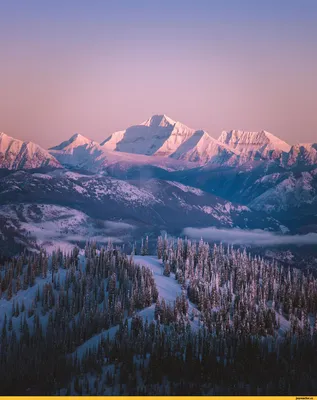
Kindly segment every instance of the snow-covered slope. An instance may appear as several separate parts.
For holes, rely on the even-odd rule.
[[[259,132],[251,132],[236,130],[229,131],[223,131],[218,140],[241,153],[242,158],[249,159],[257,157],[266,158],[278,158],[282,152],[289,152],[290,148],[290,145],[268,132],[263,130]]]
[[[20,169],[30,169],[44,167],[49,167],[60,168],[61,166],[59,162],[47,151],[32,142],[24,142],[9,136],[4,133],[0,133],[0,168],[13,169],[11,170]]]
[[[213,138],[206,132],[202,130],[196,130],[189,128],[183,124],[175,121],[165,115],[155,115],[139,125],[133,126],[123,131],[115,132],[100,145],[105,149],[114,151],[158,156],[163,157],[170,157],[179,160],[187,161],[202,164],[210,162],[218,164],[228,163],[232,164],[237,162],[237,152],[224,144],[219,142]]]
[[[262,187],[268,186],[268,189],[252,200],[249,204],[250,207],[256,210],[263,210],[271,212],[285,211],[292,208],[299,208],[304,205],[317,204],[317,189],[316,180],[313,174],[305,171],[298,174],[291,173],[287,174],[274,174],[263,177],[256,181],[249,190],[255,193]],[[270,181],[271,185],[267,185]]]
[[[165,115],[155,115],[150,118],[139,125],[132,126],[123,131],[116,132],[113,134],[103,142],[101,144],[102,147],[108,150],[113,150],[131,153],[162,156],[166,157],[172,154],[187,140],[195,133],[195,130],[188,127],[179,122],[174,121]]]
[[[0,205],[0,219],[5,218],[9,221],[11,229],[11,235],[20,242],[24,242],[28,248],[32,248],[33,242],[49,251],[59,248],[64,250],[68,250],[74,247],[78,243],[87,241],[87,237],[91,241],[95,241],[99,243],[105,243],[109,240],[116,243],[121,243],[122,239],[127,237],[134,227],[127,223],[111,221],[98,221],[90,217],[86,214],[70,207],[48,204],[38,204],[18,203],[20,204]],[[8,235],[8,226],[6,232],[0,231],[0,235]],[[17,237],[17,232],[21,235]]]
[[[66,154],[61,151],[57,153],[50,151],[53,155],[54,153],[63,165],[68,166],[85,169],[85,170],[95,172],[116,168],[122,171],[127,171],[132,168],[137,167],[142,167],[151,166],[160,168],[167,171],[174,171],[193,168],[197,165],[189,162],[184,162],[177,160],[163,157],[147,156],[140,154],[127,153],[114,151],[107,151],[102,148],[100,154],[97,146],[91,152],[89,148],[83,149],[84,155],[73,157],[72,154]]]
[[[190,165],[190,162],[184,162],[161,156],[152,156],[141,154],[131,153],[127,153],[120,151],[113,151],[111,144],[108,149],[107,147],[78,134],[76,134],[68,140],[48,150],[62,165],[85,169],[94,172],[104,170],[112,166],[116,166],[121,170],[125,170],[137,166],[153,166],[167,170],[176,170],[188,168],[192,168],[196,165]]]
[[[50,154],[54,156],[62,165],[85,169],[94,172],[106,169],[113,165],[115,169],[123,170],[143,166],[154,166],[168,171],[190,169],[196,166],[207,164],[213,167],[218,165],[230,167],[242,165],[249,170],[256,168],[259,162],[273,161],[283,167],[291,167],[298,164],[312,165],[317,162],[317,144],[291,146],[277,137],[266,131],[252,132],[234,130],[222,133],[217,141],[205,131],[192,129],[164,115],[155,115],[142,123],[114,133],[100,144],[81,135],[76,134],[66,141],[50,149]],[[175,165],[172,160],[178,161]]]
[[[210,136],[207,132],[203,131],[196,131],[193,136],[180,146],[175,153],[172,154],[171,157],[182,160],[197,162],[201,164],[212,163],[216,164],[220,164],[227,163],[231,165],[236,163],[238,160],[238,153],[234,150],[230,148],[225,144],[221,143],[215,139]]]
[[[95,165],[95,160],[101,155],[103,154],[103,151],[98,143],[83,136],[79,134],[74,134],[69,140],[65,141],[58,145],[49,149],[51,155],[53,155],[61,164],[65,165],[69,165],[79,167],[87,167]]]
[[[298,165],[305,166],[317,165],[317,143],[307,143],[301,144],[293,145],[290,150],[283,158],[283,164],[289,167]]]
[[[43,241],[50,236],[57,241],[62,236],[67,239],[67,229],[70,237],[76,234],[86,237],[94,235],[89,228],[92,224],[88,218],[92,220],[116,220],[134,225],[143,230],[159,233],[161,229],[177,234],[186,226],[204,226],[254,228],[268,227],[279,230],[279,223],[272,219],[268,220],[264,213],[251,211],[248,207],[231,202],[198,189],[173,181],[150,179],[146,181],[126,181],[100,175],[85,175],[63,170],[56,170],[47,174],[31,173],[24,171],[19,171],[0,178],[0,216],[10,216],[12,221],[18,220],[23,224],[22,228],[32,232]],[[26,224],[31,224],[29,230]],[[52,231],[57,234],[52,237]]]

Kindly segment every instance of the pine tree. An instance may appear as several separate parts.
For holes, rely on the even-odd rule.
[[[164,268],[163,275],[169,277],[171,272],[170,269],[170,265],[168,261],[167,260],[164,264]]]
[[[147,235],[146,237],[144,247],[144,255],[148,255],[149,242],[148,237]]]

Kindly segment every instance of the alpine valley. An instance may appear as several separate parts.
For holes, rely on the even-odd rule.
[[[84,245],[88,237],[101,243],[109,239],[132,248],[134,241],[143,235],[148,236],[150,241],[163,231],[171,235],[183,235],[185,228],[213,228],[221,232],[226,229],[268,232],[280,238],[293,236],[293,240],[277,241],[259,247],[256,240],[252,243],[244,243],[261,252],[288,263],[305,259],[304,266],[315,264],[314,246],[311,241],[298,247],[295,239],[299,235],[311,235],[317,233],[317,143],[290,145],[267,131],[251,132],[236,130],[222,132],[217,140],[203,130],[194,130],[164,115],[155,115],[142,123],[112,134],[102,142],[98,143],[80,134],[75,134],[65,141],[47,150],[34,143],[21,141],[0,133],[0,220],[1,250],[11,255],[22,248],[37,249],[72,248],[75,244]],[[220,234],[218,241],[227,241]]]

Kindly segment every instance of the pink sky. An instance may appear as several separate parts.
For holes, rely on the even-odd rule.
[[[240,8],[223,8],[212,1],[191,2],[186,1],[162,2],[136,2],[135,8],[129,8],[129,3],[120,0],[116,5],[106,2],[76,2],[75,8],[57,1],[50,4],[31,0],[27,7],[21,1],[13,0],[7,4],[0,3],[0,14],[3,19],[0,25],[0,131],[21,139],[34,141],[45,147],[55,145],[77,132],[100,142],[111,133],[142,122],[154,114],[165,114],[193,128],[207,130],[213,137],[218,137],[223,129],[267,130],[291,143],[317,141],[317,122],[316,103],[317,83],[316,8],[313,2],[303,0],[302,7],[297,9],[296,1],[283,2],[291,9],[274,8],[274,1],[252,7],[252,3],[241,1]]]

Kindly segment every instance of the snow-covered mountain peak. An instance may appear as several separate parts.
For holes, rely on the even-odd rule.
[[[96,160],[104,151],[98,143],[92,140],[87,138],[80,134],[76,133],[69,140],[65,141],[49,150],[52,155],[57,158],[60,163],[64,165],[69,165],[79,167],[81,167],[85,165],[88,169],[94,167]]]
[[[17,143],[24,143],[24,142],[18,139],[16,139],[10,136],[3,132],[1,132],[0,135],[0,140],[1,146],[6,146],[13,142],[13,141]]]
[[[91,146],[98,145],[98,143],[93,141],[93,140],[87,138],[80,134],[76,133],[71,138],[66,141],[64,141],[58,145],[51,148],[48,150],[70,150],[80,146]]]
[[[231,164],[237,162],[238,158],[237,152],[235,150],[213,138],[205,131],[199,130],[194,133],[183,145],[179,147],[172,157],[177,159],[201,163],[199,164],[213,163],[220,164],[227,163]]]
[[[165,114],[161,115],[154,115],[139,125],[151,127],[154,127],[152,128],[159,127],[166,127],[177,124],[175,123],[177,122],[173,120],[166,115]]]
[[[238,151],[243,155],[247,155],[252,156],[258,154],[264,158],[269,157],[274,153],[289,152],[291,146],[287,143],[279,138],[268,132],[264,130],[256,132],[247,131],[239,130],[232,130],[230,131],[223,131],[218,140],[221,142]]]
[[[87,141],[91,141],[91,140],[78,133],[75,133],[70,139],[70,141],[75,142],[87,143]]]
[[[299,165],[313,165],[317,163],[317,143],[299,143],[292,146],[290,150],[286,155],[283,160],[284,165],[288,166]]]
[[[306,149],[307,151],[311,151],[313,149],[317,150],[317,143],[298,143],[294,145],[293,144],[290,150],[290,151],[294,151],[299,150],[302,148]]]
[[[2,132],[0,135],[0,168],[15,169],[23,169],[38,168],[47,166],[54,167],[61,167],[58,161],[45,150],[38,145],[32,142],[25,142],[14,138]]]
[[[170,157],[176,159],[193,162],[205,163],[213,160],[218,163],[223,163],[237,155],[237,151],[213,138],[204,130],[196,130],[188,127],[180,122],[176,122],[165,115],[155,115],[139,125],[130,127],[123,131],[119,131],[114,133],[101,144],[102,148],[107,150],[146,155],[153,155],[163,157]]]
[[[148,155],[153,155],[167,157],[176,151],[179,146],[193,135],[195,130],[173,120],[165,115],[155,115],[150,118],[139,125],[132,126],[123,131],[116,132],[109,136],[101,145],[103,149],[128,153]]]

